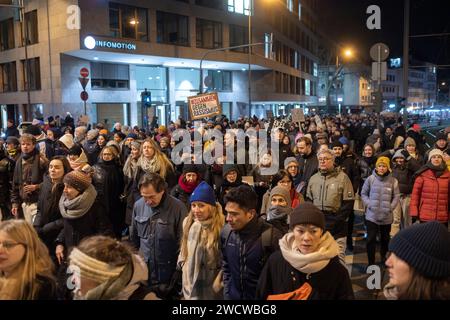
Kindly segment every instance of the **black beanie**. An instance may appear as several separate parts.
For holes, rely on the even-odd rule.
[[[318,227],[325,231],[325,219],[323,214],[321,210],[319,210],[316,206],[309,202],[306,202],[299,205],[295,208],[290,216],[290,228],[293,229],[296,225],[301,224],[310,224]]]
[[[338,147],[343,148],[343,144],[338,140],[336,140],[331,144],[331,148]]]
[[[199,174],[199,167],[197,165],[191,164],[183,164],[183,168],[182,172],[184,173],[188,173],[189,172]]]
[[[450,236],[446,227],[437,221],[433,221],[424,224],[414,225],[408,228],[401,230],[391,241],[389,245],[389,250],[424,276],[430,278],[445,278],[450,276]]]
[[[41,135],[42,131],[41,130],[38,126],[34,125],[30,125],[23,131],[26,133],[30,134],[34,136],[38,136]]]

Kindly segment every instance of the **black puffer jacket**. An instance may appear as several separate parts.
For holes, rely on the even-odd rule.
[[[359,169],[360,175],[359,191],[360,190],[361,190],[363,185],[364,185],[365,180],[372,174],[375,167],[376,161],[376,157],[372,156],[373,157],[361,157],[361,158],[357,160],[357,165]]]
[[[15,162],[9,158],[5,155],[0,148],[0,207],[6,207],[7,203],[10,203],[10,191],[14,172]]]
[[[400,194],[407,195],[411,194],[413,189],[414,181],[414,176],[415,172],[421,168],[420,162],[415,159],[411,158],[405,165],[400,166],[394,163],[392,167],[392,176],[398,180]]]
[[[271,255],[259,277],[256,299],[266,300],[268,295],[285,293],[293,291],[299,288],[306,282],[310,284],[313,289],[312,293],[309,299],[316,300],[354,300],[354,294],[348,272],[339,261],[338,256],[332,258],[326,267],[318,272],[311,274],[306,274],[301,272],[296,269],[283,258],[281,250]]]
[[[298,157],[297,158],[297,159],[299,163],[299,176],[300,174],[299,184],[303,183],[304,186],[300,192],[305,196],[306,194],[306,187],[308,183],[310,178],[318,171],[318,161],[316,152],[312,152],[308,155],[302,155]]]
[[[230,231],[229,225],[226,225],[221,232],[221,243],[223,259],[223,268],[224,296],[226,300],[254,300],[256,295],[256,290],[258,279],[265,262],[270,254],[279,249],[278,241],[282,236],[281,232],[259,218],[254,217],[241,231]],[[262,234],[267,228],[272,228],[271,240],[271,244],[269,248],[264,248],[262,242]]]

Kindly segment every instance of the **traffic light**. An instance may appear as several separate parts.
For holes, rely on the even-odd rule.
[[[378,92],[372,92],[371,95],[371,101],[373,105],[375,112],[381,112],[382,110],[382,93],[377,91]]]
[[[141,94],[141,98],[142,106],[146,107],[150,107],[151,105],[151,92],[147,91],[147,89],[145,89]]]

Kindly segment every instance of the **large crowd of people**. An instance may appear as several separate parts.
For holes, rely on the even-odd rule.
[[[394,117],[382,117],[378,123],[376,115],[354,114],[331,116],[307,116],[304,122],[294,124],[289,117],[265,119],[239,117],[235,122],[227,119],[224,115],[193,122],[180,118],[166,127],[153,120],[150,128],[131,127],[117,123],[111,128],[101,123],[90,125],[75,120],[69,115],[65,118],[36,119],[20,134],[13,121],[9,119],[5,137],[0,140],[0,299],[108,299],[112,300],[137,299],[234,300],[275,299],[355,299],[345,258],[353,249],[355,212],[363,212],[368,266],[377,264],[389,270],[389,281],[383,290],[387,299],[450,299],[450,236],[448,230],[450,207],[450,128],[436,136],[434,145],[428,147],[418,123],[410,124],[407,129]],[[222,134],[221,140],[210,131]]]

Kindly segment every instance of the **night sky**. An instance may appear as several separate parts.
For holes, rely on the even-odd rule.
[[[337,42],[341,44],[354,46],[358,53],[358,59],[367,63],[371,61],[369,54],[370,47],[377,42],[385,42],[389,47],[391,52],[390,57],[402,57],[403,53],[403,0],[318,0],[319,8],[319,28]],[[411,0],[410,35],[437,33],[450,33],[450,0]],[[414,58],[438,64],[450,65],[450,36],[445,37],[419,38],[410,38],[410,52]],[[378,5],[381,9],[381,30],[369,30],[366,26],[366,21],[369,16],[366,11],[370,5]],[[450,67],[438,69],[438,79],[450,81]]]

